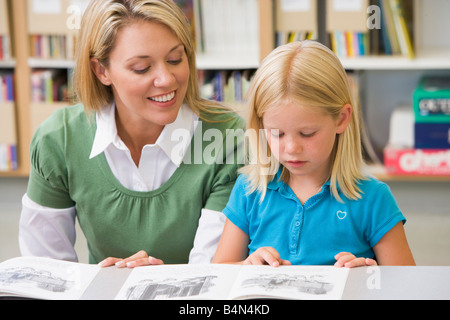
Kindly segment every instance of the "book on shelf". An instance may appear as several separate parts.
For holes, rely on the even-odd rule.
[[[74,53],[75,47],[76,37],[71,35],[51,35],[32,34],[30,37],[30,56],[34,58],[43,59],[56,59],[69,60],[74,58]]]
[[[63,69],[34,69],[31,74],[31,102],[65,102],[70,100],[70,95],[68,83],[71,77],[71,70]]]
[[[411,105],[400,105],[393,111],[390,121],[390,128],[389,139],[387,145],[384,149],[384,165],[387,173],[391,175],[434,176],[450,176],[450,123],[444,123],[442,124],[430,122],[417,122]]]
[[[194,22],[196,34],[197,52],[222,56],[238,56],[244,54],[259,59],[259,47],[258,0],[194,0]]]
[[[387,173],[393,175],[411,175],[418,176],[422,175],[429,176],[450,176],[450,149],[426,149],[404,148],[388,145],[384,151],[384,163]]]
[[[17,153],[16,119],[14,98],[14,74],[11,72],[0,72],[0,171],[13,171],[18,168]]]
[[[8,12],[7,7],[6,0],[0,0],[0,61],[5,60],[10,60],[12,56],[11,51],[9,32],[9,27]]]
[[[14,81],[14,74],[11,72],[0,71],[0,103],[3,102],[11,102],[15,100]]]
[[[21,297],[49,300],[105,299],[128,300],[183,299],[222,300],[232,300],[262,298],[283,299],[328,300],[341,299],[350,269],[331,266],[281,266],[277,268],[266,266],[251,266],[212,264],[198,265],[169,265],[140,267],[132,269],[102,268],[98,266],[43,258],[20,257],[4,261],[0,265],[0,296]]]
[[[27,5],[27,22],[30,46],[30,56],[34,58],[43,59],[57,59],[70,60],[74,58],[74,53],[76,44],[78,27],[72,21],[74,15],[78,15],[78,20],[80,20],[83,11],[87,4],[88,0],[54,0],[50,1],[40,0],[28,0]]]
[[[6,61],[11,59],[12,57],[10,43],[9,36],[7,35],[1,35],[0,33],[0,61]]]
[[[318,32],[317,9],[317,1],[309,0],[294,1],[290,0],[277,0],[275,8],[276,12],[275,19],[275,31],[276,29],[275,41],[277,46],[296,41],[307,40],[317,40]]]
[[[342,58],[350,58],[371,55],[388,55],[401,56],[413,58],[415,55],[413,36],[413,0],[362,0],[356,1],[328,0],[327,5],[327,29],[329,36],[331,47],[336,54]],[[369,25],[374,22],[373,26]]]

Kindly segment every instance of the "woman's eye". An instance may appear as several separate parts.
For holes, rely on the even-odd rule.
[[[177,59],[179,60],[169,60],[168,63],[172,65],[177,65],[181,63],[182,61],[182,59]]]
[[[134,73],[139,74],[145,74],[150,68],[151,67],[146,67],[148,68],[140,69],[133,70]]]

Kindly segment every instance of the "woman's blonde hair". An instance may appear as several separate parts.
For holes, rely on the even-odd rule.
[[[91,69],[90,58],[96,58],[103,66],[108,67],[110,54],[114,47],[117,34],[120,29],[135,22],[140,20],[159,23],[170,29],[184,45],[189,65],[190,74],[188,87],[184,102],[188,104],[194,112],[205,120],[205,115],[216,109],[222,109],[220,104],[200,98],[195,52],[188,20],[179,7],[171,0],[91,0],[83,16],[76,49],[76,66],[74,70],[73,80],[76,97],[84,106],[87,113],[94,111],[100,111],[103,107],[108,106],[115,100],[111,88],[102,84]]]
[[[262,119],[264,112],[281,104],[285,98],[289,98],[305,106],[313,108],[320,108],[332,117],[337,119],[343,106],[350,104],[353,108],[351,119],[348,126],[344,132],[337,136],[335,145],[331,155],[332,159],[329,178],[332,193],[338,201],[342,201],[337,188],[348,198],[357,199],[361,197],[358,181],[365,178],[362,170],[364,162],[362,156],[361,133],[362,118],[359,108],[355,103],[349,85],[347,75],[339,60],[333,52],[325,46],[315,41],[304,41],[292,43],[278,47],[267,56],[255,74],[248,92],[249,116],[247,129],[259,133],[263,128]],[[264,134],[249,135],[249,153],[252,160],[240,172],[247,175],[251,188],[250,192],[259,191],[263,200],[268,182],[272,181],[280,166],[279,162],[271,152]],[[283,181],[288,182],[289,172],[283,167],[281,177]]]

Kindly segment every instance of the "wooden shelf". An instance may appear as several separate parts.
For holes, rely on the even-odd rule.
[[[385,182],[395,181],[416,182],[450,182],[450,176],[426,175],[394,175],[387,173],[385,168],[381,165],[370,165],[369,168],[369,173],[376,177],[378,179]]]
[[[406,57],[398,56],[369,56],[353,58],[342,58],[341,61],[344,66],[348,70],[437,70],[450,69],[450,49],[446,48],[432,48],[425,50],[419,50],[413,60]]]

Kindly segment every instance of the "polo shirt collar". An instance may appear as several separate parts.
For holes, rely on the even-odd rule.
[[[150,146],[156,146],[160,147],[176,166],[179,167],[190,144],[190,139],[173,140],[175,131],[180,129],[188,132],[191,138],[196,128],[198,117],[189,106],[183,104],[180,109],[177,118],[173,123],[166,125],[157,140],[155,144]],[[105,108],[100,112],[97,112],[96,117],[97,128],[90,155],[90,159],[95,157],[103,152],[112,144],[122,150],[126,150],[127,148],[118,135],[115,120],[115,103],[109,107]],[[176,147],[178,152],[172,152]]]
[[[273,190],[279,190],[280,188],[284,188],[286,184],[281,180],[280,179],[283,167],[282,168],[281,164],[277,172],[272,180],[268,183],[267,188]],[[330,187],[330,179],[328,179],[324,184],[322,188],[322,191],[325,190],[325,187],[328,188]],[[337,186],[337,187],[339,191],[339,186]]]

